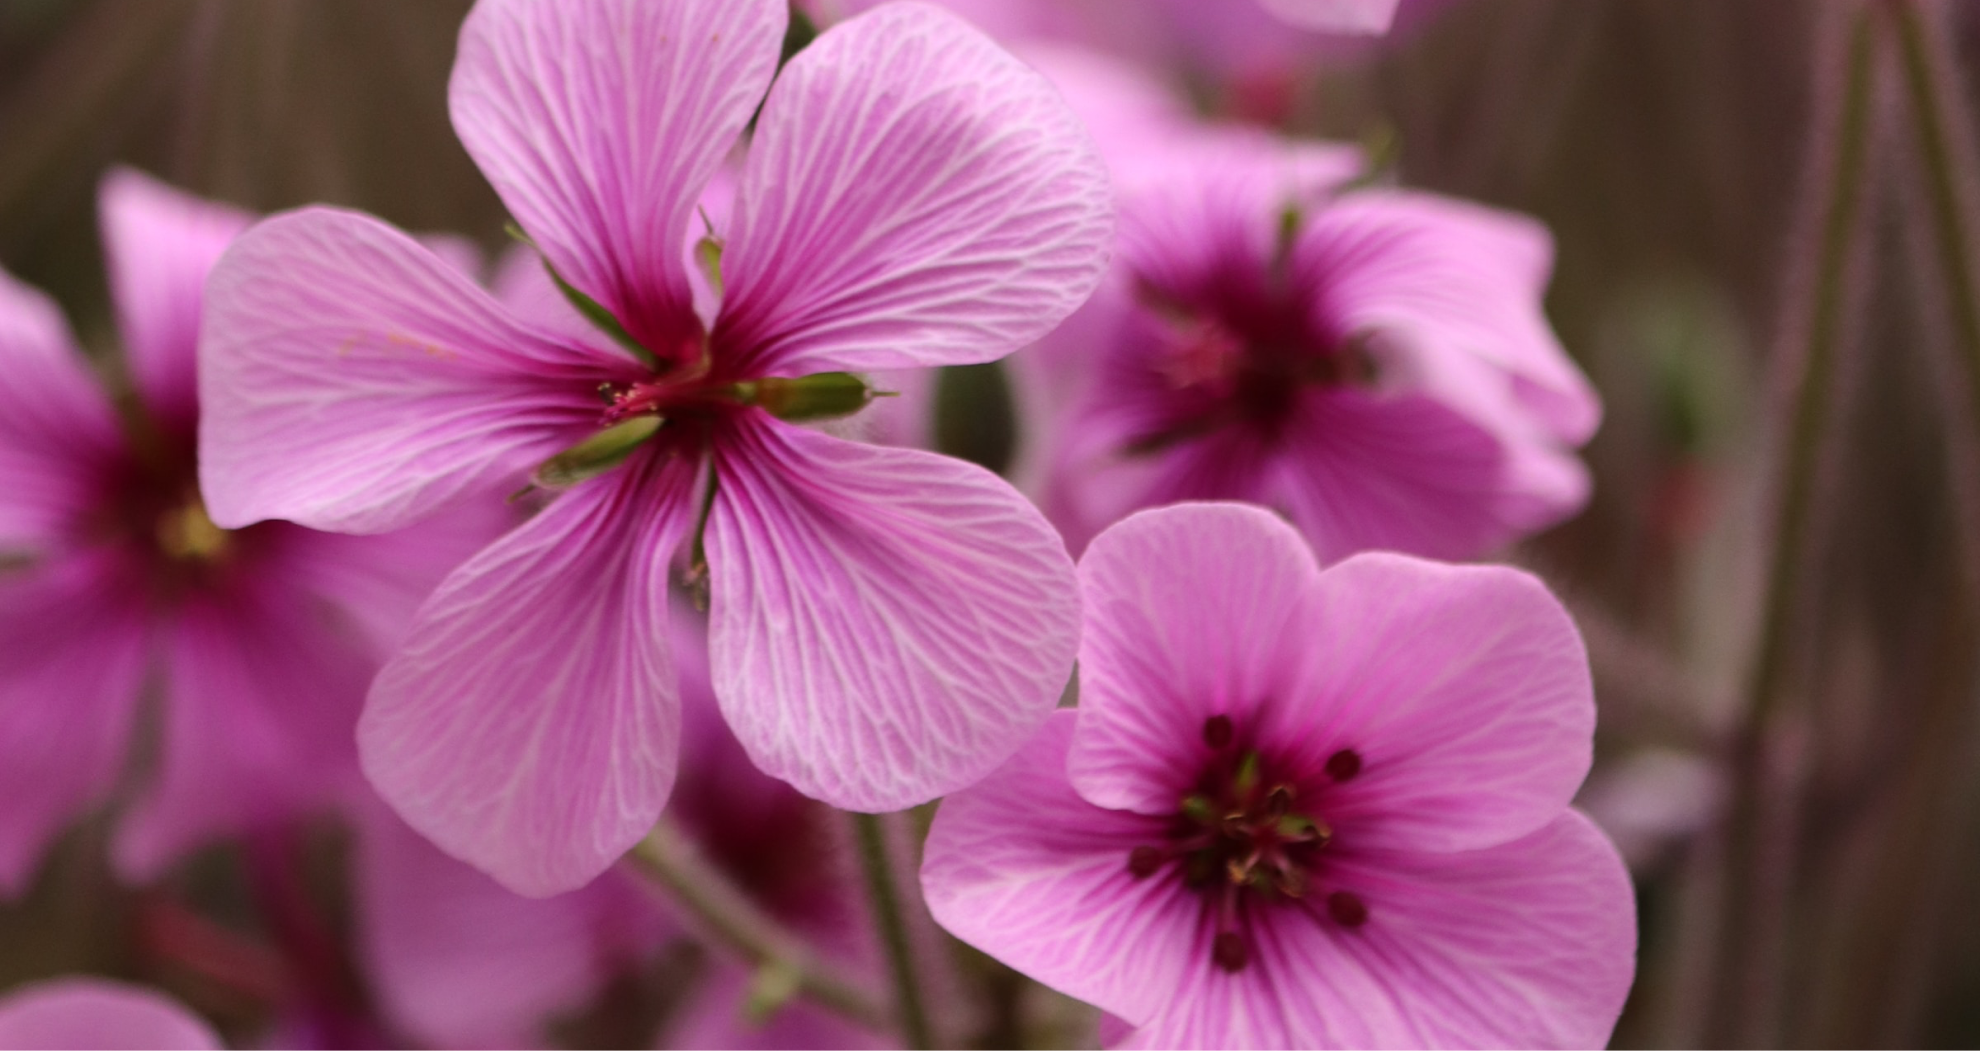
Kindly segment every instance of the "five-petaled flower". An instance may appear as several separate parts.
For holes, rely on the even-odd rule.
[[[587,336],[512,313],[404,235],[366,216],[317,207],[270,220],[246,234],[215,271],[202,347],[202,478],[215,521],[231,527],[275,516],[326,529],[371,533],[419,519],[481,484],[527,476],[564,491],[545,510],[458,570],[424,607],[407,646],[374,683],[358,736],[368,776],[415,828],[524,894],[553,893],[590,880],[651,826],[674,781],[680,714],[665,625],[670,560],[685,546],[710,593],[712,677],[724,714],[756,764],[813,796],[846,808],[881,810],[915,804],[972,782],[1009,756],[1049,714],[1070,674],[1079,625],[1072,564],[1059,537],[1016,491],[983,470],[925,453],[854,444],[790,423],[864,402],[860,372],[992,360],[1041,335],[1078,306],[1104,272],[1111,233],[1111,187],[1088,137],[1051,85],[954,17],[917,3],[884,7],[829,30],[776,73],[788,13],[783,0],[481,0],[464,25],[451,87],[454,127],[594,331]],[[704,238],[696,201],[755,114],[729,228]]]
[[[1322,571],[1297,532],[1262,509],[1230,504],[1189,504],[1136,514],[1095,539],[1078,567],[1087,610],[1079,708],[1054,714],[1045,731],[996,774],[944,802],[928,841],[922,881],[934,916],[953,933],[1050,986],[1100,1006],[1132,1026],[1110,1042],[1163,1047],[1602,1046],[1618,1016],[1634,970],[1635,920],[1630,881],[1612,844],[1569,803],[1591,760],[1594,708],[1585,651],[1567,614],[1537,580],[1507,567],[1454,567],[1391,554],[1363,554]]]

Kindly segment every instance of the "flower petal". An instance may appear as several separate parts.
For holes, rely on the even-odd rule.
[[[108,557],[63,558],[18,574],[0,573],[0,896],[22,891],[49,840],[70,820],[113,787],[126,758],[131,725],[147,657],[149,627],[138,604],[117,601],[132,586]]]
[[[206,501],[216,523],[231,528],[276,517],[323,529],[369,533],[395,529],[473,492],[516,483],[534,466],[585,437],[598,422],[597,383],[630,375],[632,363],[570,345],[516,321],[472,280],[404,234],[366,215],[315,207],[265,220],[239,238],[216,267],[209,283],[201,343],[201,475]]]
[[[0,998],[0,1049],[103,1049],[216,1051],[224,1046],[208,1024],[175,1001],[143,987],[99,979],[78,977],[49,980],[23,986]]]
[[[302,815],[327,804],[356,781],[357,773],[352,734],[377,659],[351,622],[270,580],[212,595],[195,595],[175,611],[165,644],[161,741],[157,776],[119,823],[112,854],[121,875],[132,883],[148,883],[184,854],[209,840]],[[303,531],[282,523],[268,527],[293,535]],[[256,538],[280,543],[282,536]]]
[[[99,474],[92,467],[115,456],[122,442],[108,398],[90,373],[58,309],[47,296],[0,271],[0,475],[7,483],[0,495],[0,561],[20,549],[51,545],[68,520],[92,498]]]
[[[1539,829],[1567,805],[1590,768],[1595,712],[1586,650],[1569,615],[1541,582],[1523,571],[1501,566],[1451,566],[1381,552],[1356,556],[1325,571],[1293,653],[1304,663],[1299,687],[1266,712],[1271,722],[1261,730],[1292,763],[1316,772],[1337,749],[1353,748],[1363,760],[1357,776],[1328,790],[1327,815],[1343,839],[1386,848],[1446,851],[1488,847]]]
[[[1226,714],[1242,725],[1260,700],[1283,692],[1289,669],[1282,658],[1287,635],[1297,629],[1320,572],[1311,552],[1296,530],[1262,509],[1243,504],[1186,504],[1135,514],[1095,538],[1080,562],[1079,577],[1087,617],[1080,659],[1080,718],[1068,774],[1082,796],[1099,807],[1172,815],[1201,770],[1206,719]]]
[[[1303,28],[1328,32],[1374,35],[1388,32],[1402,0],[1260,0],[1267,9],[1287,22]]]
[[[1161,1014],[1192,968],[1210,966],[1198,943],[1202,901],[1170,878],[1137,879],[1127,869],[1134,847],[1164,842],[1164,820],[1095,806],[1075,792],[1066,775],[1068,751],[1086,712],[1059,711],[1003,768],[943,801],[925,845],[921,881],[934,919],[952,934],[1048,986],[1132,1020],[1145,1022]]]
[[[717,453],[719,488],[705,537],[712,584],[710,644],[715,689],[726,718],[760,769],[842,809],[889,810],[915,805],[972,782],[1006,758],[1055,706],[1071,671],[1080,628],[1073,571],[1061,541],[1034,508],[1005,483],[974,465],[914,450],[855,444],[766,419],[744,426]]]
[[[355,871],[357,942],[365,967],[393,1021],[417,1041],[433,1047],[541,1047],[549,1037],[544,1026],[554,1014],[584,1007],[621,968],[632,968],[665,940],[674,927],[628,879],[611,872],[578,891],[542,899],[520,897],[471,867],[440,852],[378,803],[362,811]]]
[[[879,1049],[899,1046],[896,1039],[868,1030],[801,997],[793,998],[760,1022],[752,1019],[749,1008],[757,981],[749,969],[736,963],[718,961],[699,977],[693,995],[669,1021],[656,1047],[698,1049],[751,1049],[801,1051],[808,1049]]]
[[[922,5],[893,3],[834,27],[791,61],[772,89],[745,165],[725,262],[728,295],[717,331],[717,345],[732,349],[741,374],[797,375],[834,370],[862,371],[995,360],[1047,332],[1083,302],[1105,270],[1113,226],[1108,175],[1087,133],[1050,83],[953,15]]]
[[[680,340],[699,335],[681,246],[694,216],[695,202],[762,99],[774,75],[788,16],[784,0],[679,0],[669,3],[635,3],[624,0],[483,0],[464,22],[449,98],[455,131],[509,208],[567,281],[613,311],[631,334],[665,357]]]
[[[1628,876],[1612,844],[1579,812],[1567,811],[1527,837],[1487,849],[1449,854],[1405,855],[1330,865],[1329,876],[1361,896],[1370,911],[1367,923],[1349,933],[1319,917],[1287,913],[1253,926],[1254,963],[1235,976],[1205,966],[1189,973],[1193,981],[1173,991],[1174,1009],[1111,1047],[1283,1047],[1605,1047],[1633,979],[1636,942],[1635,903]]]
[[[117,168],[104,177],[99,188],[99,211],[110,285],[131,374],[149,409],[170,426],[190,429],[198,415],[196,360],[203,286],[211,270],[231,241],[253,221],[246,212],[191,196],[130,168]]]
[[[675,775],[680,726],[678,696],[666,630],[668,563],[688,523],[693,465],[653,452],[563,495],[540,514],[457,569],[423,607],[406,647],[378,676],[360,722],[358,740],[366,775],[403,818],[449,853],[475,865],[518,893],[539,897],[576,888],[591,880],[648,831],[664,805]]]

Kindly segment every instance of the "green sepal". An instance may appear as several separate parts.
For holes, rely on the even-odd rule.
[[[761,1026],[798,994],[801,988],[801,974],[797,969],[783,962],[768,962],[757,968],[753,976],[743,1004],[743,1015],[751,1026]]]
[[[773,377],[737,384],[738,392],[744,402],[758,406],[777,418],[789,421],[805,421],[845,416],[862,410],[877,394],[859,375],[845,372],[829,372],[794,378]]]
[[[637,447],[654,436],[665,421],[658,415],[645,415],[626,420],[593,435],[577,445],[551,458],[538,467],[532,477],[533,484],[546,489],[562,489],[600,475],[625,461]]]
[[[658,370],[659,362],[657,356],[638,342],[608,309],[590,296],[568,283],[522,229],[512,222],[505,225],[505,230],[512,238],[537,250],[547,273],[561,293],[586,320],[648,367]]]
[[[724,287],[722,268],[724,245],[721,240],[710,234],[698,239],[695,245],[694,257],[717,297],[723,295]]]

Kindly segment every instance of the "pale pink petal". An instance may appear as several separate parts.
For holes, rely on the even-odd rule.
[[[913,450],[856,444],[767,420],[739,429],[732,444],[718,449],[719,488],[706,535],[712,586],[711,664],[722,710],[757,766],[814,797],[844,808],[893,811],[971,783],[1006,758],[1053,708],[1069,677],[1080,630],[1073,569],[1060,540],[1034,508],[1005,483],[974,465]]]
[[[133,584],[112,559],[100,555],[56,560],[27,571],[0,572],[0,896],[22,891],[49,840],[88,806],[108,794],[123,767],[148,649],[149,626],[138,604],[119,601]]]
[[[678,1015],[670,1020],[657,1047],[781,1051],[804,1051],[808,1049],[877,1049],[897,1046],[884,1035],[868,1030],[800,997],[792,999],[763,1020],[749,1018],[746,1009],[754,977],[748,968],[724,961],[708,968],[692,987],[691,996]]]
[[[693,510],[693,465],[652,452],[575,489],[455,571],[423,607],[405,649],[378,675],[359,726],[359,745],[367,777],[406,820],[450,854],[472,863],[516,892],[540,897],[572,889],[594,878],[650,829],[675,779],[679,729],[678,697],[666,631],[668,566]]]
[[[206,1022],[172,999],[147,988],[102,979],[74,977],[39,982],[18,988],[0,999],[0,1049],[102,1049],[106,1051],[141,1051],[145,1049],[203,1051],[224,1047],[218,1036]]]
[[[1544,226],[1528,218],[1433,195],[1373,189],[1350,195],[1313,216],[1294,247],[1294,264],[1300,280],[1312,288],[1321,325],[1343,338],[1369,332],[1406,343],[1431,343],[1480,358],[1507,373],[1515,396],[1556,440],[1576,446],[1586,441],[1600,423],[1601,407],[1594,390],[1560,345],[1543,312],[1542,301],[1553,262],[1552,239]]]
[[[115,168],[99,185],[99,212],[109,280],[129,369],[148,409],[170,425],[190,427],[198,413],[196,360],[203,286],[209,272],[230,243],[253,219],[243,211],[194,197],[130,168]]]
[[[213,839],[305,815],[328,804],[357,781],[357,766],[352,737],[367,686],[378,665],[369,642],[341,612],[289,589],[281,577],[194,596],[181,605],[165,630],[157,771],[119,823],[112,854],[120,874],[133,883],[148,883],[187,852]],[[275,545],[291,537],[263,533],[253,539]],[[263,527],[300,535],[296,526]]]
[[[1401,0],[1260,0],[1268,10],[1288,22],[1304,28],[1328,32],[1374,35],[1387,32],[1393,21]]]
[[[574,346],[514,319],[474,282],[409,237],[368,216],[314,207],[263,221],[237,240],[210,277],[201,343],[201,475],[207,505],[216,523],[229,528],[276,517],[323,529],[370,533],[394,529],[471,494],[517,484],[536,465],[584,438],[597,425],[597,384],[632,374],[632,360]]]
[[[1135,879],[1126,864],[1134,847],[1165,842],[1165,819],[1095,807],[1074,791],[1066,776],[1068,751],[1083,713],[1060,711],[1003,768],[942,802],[925,847],[921,883],[931,914],[947,931],[1046,985],[1134,1021],[1145,1022],[1161,1014],[1192,970],[1211,966],[1197,939],[1203,901],[1171,878]]]
[[[362,809],[355,870],[357,946],[366,972],[393,1022],[416,1041],[435,1047],[526,1047],[546,1044],[545,1023],[558,1014],[583,1008],[621,968],[632,968],[663,944],[673,927],[651,904],[650,895],[611,871],[582,889],[550,898],[525,898],[506,889],[475,869],[442,853],[382,806],[374,803]]]
[[[1243,728],[1260,704],[1285,692],[1296,669],[1281,659],[1290,635],[1300,629],[1309,594],[1319,579],[1318,565],[1298,532],[1261,508],[1239,504],[1187,504],[1130,516],[1095,539],[1080,561],[1079,576],[1086,617],[1080,660],[1080,724],[1073,747],[1069,775],[1083,797],[1100,807],[1173,815],[1209,755],[1203,730],[1207,719],[1223,714]]]
[[[121,443],[111,404],[86,365],[58,309],[49,298],[0,271],[0,475],[7,483],[0,495],[0,557],[53,543],[66,523],[96,495],[97,466],[113,458]]]
[[[1480,848],[1530,833],[1566,807],[1590,768],[1595,711],[1585,646],[1564,608],[1538,579],[1504,566],[1451,566],[1381,552],[1356,556],[1325,571],[1304,626],[1291,634],[1282,661],[1302,664],[1298,688],[1264,711],[1260,733],[1296,768],[1318,771],[1335,751],[1351,747],[1362,759],[1359,775],[1328,790],[1325,812],[1344,842],[1437,851]]]
[[[464,24],[449,96],[454,128],[513,214],[567,281],[613,311],[632,334],[664,358],[673,357],[680,342],[698,335],[681,246],[694,216],[695,202],[758,105],[774,74],[788,15],[784,0],[680,0],[668,3],[635,3],[624,0],[486,0],[475,7]]]
[[[1235,976],[1205,965],[1190,972],[1190,981],[1173,991],[1171,1010],[1110,1047],[1241,1048],[1602,1047],[1606,1044],[1633,979],[1636,940],[1635,903],[1626,870],[1606,837],[1578,812],[1567,811],[1523,839],[1475,851],[1343,859],[1324,869],[1322,878],[1356,893],[1369,905],[1368,923],[1350,931],[1289,909],[1253,925],[1253,963]]]
[[[827,31],[788,65],[769,94],[744,171],[725,263],[728,296],[716,335],[743,374],[795,375],[832,370],[871,370],[994,360],[1043,334],[1076,309],[1098,282],[1107,262],[1113,208],[1106,172],[1087,133],[1050,83],[959,19],[926,5],[884,6]]]

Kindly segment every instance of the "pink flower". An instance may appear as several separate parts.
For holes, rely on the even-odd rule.
[[[206,271],[249,217],[178,193],[133,171],[107,176],[99,197],[111,285],[135,396],[123,414],[90,372],[53,303],[40,294],[0,274],[0,475],[9,482],[0,497],[0,893],[21,890],[46,844],[68,820],[108,797],[127,764],[147,684],[157,684],[159,760],[119,822],[113,848],[118,869],[130,880],[147,880],[185,851],[207,840],[322,805],[357,779],[352,734],[367,682],[424,594],[475,537],[464,527],[361,541],[276,522],[231,532],[216,528],[200,503],[193,455],[197,414],[194,355]]]
[[[681,717],[664,622],[669,563],[678,547],[705,550],[715,687],[725,716],[757,765],[811,795],[851,809],[901,808],[967,784],[1004,760],[1050,711],[1071,668],[1078,622],[1071,566],[1060,539],[1020,495],[984,471],[925,453],[852,444],[784,421],[857,408],[866,390],[842,373],[992,360],[1039,336],[1079,305],[1103,271],[1112,222],[1106,175],[1085,135],[1049,84],[956,19],[918,4],[882,8],[826,32],[772,80],[788,13],[782,0],[482,0],[464,25],[450,96],[456,129],[509,207],[602,330],[581,336],[512,313],[403,235],[365,216],[318,207],[273,219],[247,234],[216,270],[203,349],[205,487],[219,523],[286,517],[315,527],[369,533],[422,518],[478,485],[529,474],[567,489],[545,511],[459,569],[424,607],[407,648],[379,676],[359,730],[371,780],[423,834],[524,894],[554,893],[586,882],[648,830],[673,782]],[[686,246],[702,228],[696,201],[763,101],[719,254],[719,304],[698,315]]]
[[[1238,499],[1277,508],[1301,528],[1324,561],[1379,547],[1445,558],[1473,557],[1568,517],[1585,503],[1589,479],[1571,450],[1588,439],[1600,420],[1600,402],[1551,331],[1541,307],[1553,251],[1547,231],[1531,220],[1436,196],[1393,189],[1338,190],[1359,164],[1349,150],[1274,140],[1260,133],[1198,128],[1110,151],[1123,196],[1121,247],[1110,283],[1065,330],[1079,339],[1048,338],[1025,365],[1045,372],[1024,382],[1046,390],[1046,506],[1076,551],[1094,532],[1135,509],[1187,499]],[[1083,110],[1106,109],[1106,102],[1080,98],[1087,79],[1067,87]]]
[[[1160,1047],[1602,1046],[1631,984],[1635,935],[1631,885],[1612,844],[1568,803],[1589,767],[1594,713],[1586,654],[1566,613],[1537,580],[1511,568],[1446,566],[1390,554],[1360,555],[1322,572],[1296,531],[1257,507],[1184,505],[1135,515],[1096,539],[1078,567],[1087,611],[1079,708],[1056,713],[1044,732],[992,777],[944,801],[928,842],[922,880],[934,917],[954,934],[1050,986],[1100,1006],[1136,1028],[1119,1042]]]
[[[133,1049],[184,1049],[188,1051],[209,1051],[223,1046],[217,1034],[203,1020],[161,994],[135,986],[92,978],[66,978],[40,982],[14,990],[0,999],[0,1049]]]

